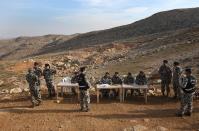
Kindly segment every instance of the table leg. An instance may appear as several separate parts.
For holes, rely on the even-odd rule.
[[[61,95],[63,98],[63,87],[61,87]]]
[[[145,104],[147,104],[147,90],[149,89],[145,89],[144,93],[145,91],[144,95],[145,99]]]
[[[124,101],[123,100],[123,96],[122,95],[123,91],[122,93],[122,88],[119,89],[120,95],[120,102]]]
[[[76,88],[77,90],[76,89],[77,93],[77,98],[79,102],[80,100],[80,93],[79,88]]]
[[[124,102],[125,100],[125,88],[123,88],[122,91],[122,99],[123,97],[122,101]]]
[[[56,94],[56,99],[57,101],[59,96],[57,95],[59,95],[58,90],[58,88],[55,84]]]
[[[99,103],[99,89],[97,89],[97,103]]]

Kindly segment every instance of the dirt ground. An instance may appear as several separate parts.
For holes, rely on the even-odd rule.
[[[194,101],[194,112],[192,117],[187,117],[179,118],[174,116],[179,106],[179,102],[172,99],[159,96],[153,96],[149,97],[148,104],[144,104],[144,97],[129,97],[124,103],[120,103],[119,100],[108,100],[102,99],[100,103],[96,105],[96,96],[92,96],[91,111],[89,112],[79,112],[79,106],[76,97],[67,97],[61,101],[58,105],[55,100],[48,100],[43,96],[44,100],[42,105],[33,109],[34,108],[29,108],[31,104],[27,95],[23,96],[17,96],[13,97],[9,100],[0,101],[0,130],[3,131],[122,131],[126,128],[135,126],[136,125],[141,125],[146,126],[148,131],[152,131],[158,126],[162,126],[172,131],[197,131],[199,128],[199,101]]]

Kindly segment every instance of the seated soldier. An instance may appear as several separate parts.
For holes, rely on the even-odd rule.
[[[71,83],[78,83],[78,72],[74,72],[74,73],[71,79]],[[72,87],[72,92],[75,96],[77,93],[75,89],[75,87]]]
[[[125,78],[124,79],[124,84],[130,85],[134,84],[135,81],[134,78],[130,72],[129,72]],[[131,96],[133,94],[134,90],[132,88],[131,91]],[[125,90],[125,95],[126,97],[127,90]]]
[[[112,78],[112,83],[113,85],[117,85],[120,84],[121,85],[122,84],[122,80],[119,76],[119,73],[117,72],[116,71]],[[114,94],[114,95],[116,98],[119,94],[118,90],[114,89],[116,90],[112,90]]]
[[[101,84],[107,84],[111,85],[112,83],[112,81],[109,73],[107,71],[104,76],[101,78],[100,83]],[[109,90],[107,89],[101,89],[100,91],[102,94],[102,96],[108,97],[109,93]]]
[[[135,83],[138,85],[146,85],[147,83],[147,79],[145,73],[142,71],[141,70],[137,76],[136,75],[136,79]],[[141,95],[140,90],[136,90],[140,96],[140,93]]]

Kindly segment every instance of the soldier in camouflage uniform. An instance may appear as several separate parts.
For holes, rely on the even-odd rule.
[[[107,71],[104,76],[101,78],[100,83],[101,84],[107,84],[111,85],[112,83],[112,81],[109,73]],[[102,94],[102,96],[108,97],[109,93],[109,89],[101,89],[100,91]]]
[[[53,84],[53,80],[55,73],[56,75],[56,71],[57,70],[51,69],[49,64],[45,64],[45,67],[43,71],[44,79],[45,79],[48,90],[48,97],[50,98],[55,97],[55,88]]]
[[[176,98],[180,98],[180,90],[181,90],[179,86],[179,80],[182,70],[182,68],[178,65],[180,65],[179,62],[174,62],[173,67],[174,65],[173,70],[173,86],[174,94],[175,94],[173,98],[176,99]]]
[[[86,67],[82,67],[81,66],[80,71],[78,78],[78,81],[80,93],[80,107],[81,107],[80,111],[88,112],[90,110],[89,108],[90,98],[89,89],[91,86],[91,85],[87,78],[86,73]]]
[[[169,83],[170,84],[171,83],[172,73],[172,72],[169,66],[168,67],[168,62],[169,61],[165,60],[163,61],[163,65],[160,67],[159,72],[161,80],[161,87],[162,95],[165,96],[165,87],[166,89],[167,94],[166,92],[166,94],[168,98],[170,91]]]
[[[122,80],[119,76],[119,73],[117,72],[116,71],[112,78],[112,84],[115,85],[122,85]],[[116,90],[112,90],[114,93],[115,98],[116,97],[119,96],[119,91],[115,89]]]
[[[129,72],[125,78],[124,79],[124,84],[130,85],[134,84],[135,80],[131,73]],[[131,89],[131,95],[133,95],[134,89]],[[125,90],[125,95],[126,97],[127,90]]]
[[[191,116],[193,107],[193,96],[195,92],[196,88],[196,86],[195,88],[197,81],[196,79],[192,74],[191,68],[190,70],[189,68],[185,70],[185,76],[180,78],[180,86],[182,91],[181,98],[181,106],[180,110],[177,114],[178,117],[182,117],[183,115],[190,116]]]
[[[147,83],[147,79],[145,73],[142,71],[140,71],[138,75],[136,77],[135,83],[138,85],[146,85]],[[140,96],[141,93],[139,89],[138,89],[134,91],[137,91]]]
[[[40,67],[39,68],[39,63],[35,62],[34,65],[33,70],[34,68],[34,73],[36,74],[39,79],[38,80],[38,85],[40,88],[41,81],[40,80],[42,75],[42,71]]]
[[[142,71],[141,70],[137,76],[136,77],[136,81],[135,79],[136,84],[141,85],[146,85],[147,83],[147,79],[145,73]]]
[[[34,107],[39,105],[41,102],[41,95],[39,91],[38,83],[36,82],[38,82],[38,78],[36,74],[35,76],[33,69],[30,68],[28,71],[28,74],[26,75],[26,79],[29,84],[30,91],[31,97],[32,106],[34,109]]]

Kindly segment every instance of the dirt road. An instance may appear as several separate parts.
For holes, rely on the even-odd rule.
[[[117,100],[102,100],[100,104],[96,104],[96,98],[93,96],[92,98],[91,111],[87,113],[83,113],[78,111],[79,107],[76,100],[72,99],[65,99],[59,104],[55,103],[55,100],[44,100],[42,105],[33,109],[34,108],[30,108],[30,102],[27,97],[16,97],[11,100],[0,101],[0,130],[3,131],[122,131],[126,128],[131,127],[138,125],[146,126],[148,131],[151,131],[157,128],[157,126],[162,126],[166,128],[171,131],[196,131],[199,127],[199,101],[194,101],[194,112],[192,117],[188,117],[180,118],[175,117],[176,108],[180,107],[179,106],[179,102],[175,101],[170,98],[158,97],[149,97],[149,103],[144,105],[144,101],[142,97],[136,97],[128,98],[125,103],[121,103]]]

